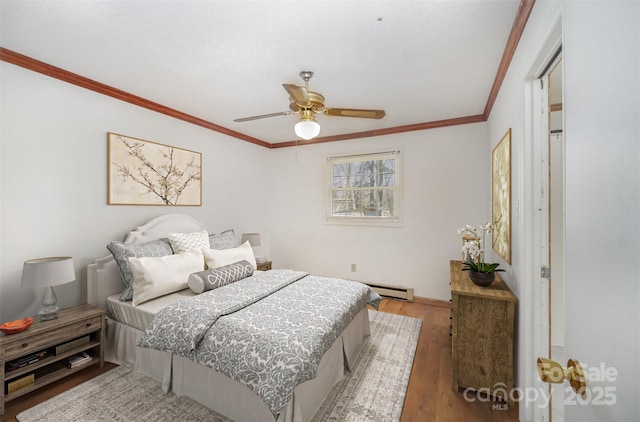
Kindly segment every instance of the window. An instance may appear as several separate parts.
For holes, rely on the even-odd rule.
[[[329,165],[330,183],[327,219],[332,222],[375,223],[400,223],[400,150],[380,153],[334,157],[328,158]]]

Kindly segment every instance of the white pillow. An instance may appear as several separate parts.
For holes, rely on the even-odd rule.
[[[253,267],[255,271],[257,268],[255,257],[250,243],[248,241],[236,248],[218,250],[207,248],[202,250],[208,270],[231,264],[244,260],[248,261]]]
[[[204,231],[188,233],[169,233],[168,238],[175,254],[183,253],[195,249],[201,250],[201,249],[210,247],[208,232]]]
[[[182,290],[188,287],[187,283],[190,274],[204,270],[204,261],[202,252],[199,250],[194,250],[181,254],[177,254],[160,257],[152,257],[128,258],[133,275],[133,292],[132,305],[136,306],[144,302],[160,296]]]

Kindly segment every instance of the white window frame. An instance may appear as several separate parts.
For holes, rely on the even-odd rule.
[[[325,214],[325,223],[343,225],[355,225],[389,227],[402,227],[403,223],[403,193],[402,195],[403,177],[402,148],[394,148],[390,150],[380,151],[374,151],[327,157],[326,173]],[[344,190],[344,188],[334,188],[333,183],[334,178],[333,169],[334,164],[353,162],[373,161],[382,159],[392,159],[395,161],[394,166],[394,177],[395,185],[392,187],[369,187],[349,188],[356,190],[376,190],[381,189],[386,190],[393,189],[395,215],[383,215],[353,216],[345,216],[333,215],[333,193],[337,190]]]

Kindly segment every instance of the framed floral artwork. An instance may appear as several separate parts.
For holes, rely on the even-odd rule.
[[[492,221],[494,225],[492,235],[492,247],[509,265],[511,262],[511,130],[510,128],[492,151]]]
[[[108,205],[160,205],[183,206],[202,206],[202,188],[201,181],[202,159],[201,153],[112,133],[108,133]]]

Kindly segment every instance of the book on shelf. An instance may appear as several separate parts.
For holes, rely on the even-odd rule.
[[[18,369],[37,362],[47,357],[48,354],[46,350],[44,350],[7,362],[7,372]]]
[[[29,374],[24,376],[13,381],[7,383],[5,392],[9,394],[31,385],[35,383],[35,376],[33,372]]]
[[[88,362],[92,360],[93,358],[91,355],[86,352],[82,352],[78,354],[70,357],[64,360],[64,361],[68,368],[74,368],[83,365]]]

